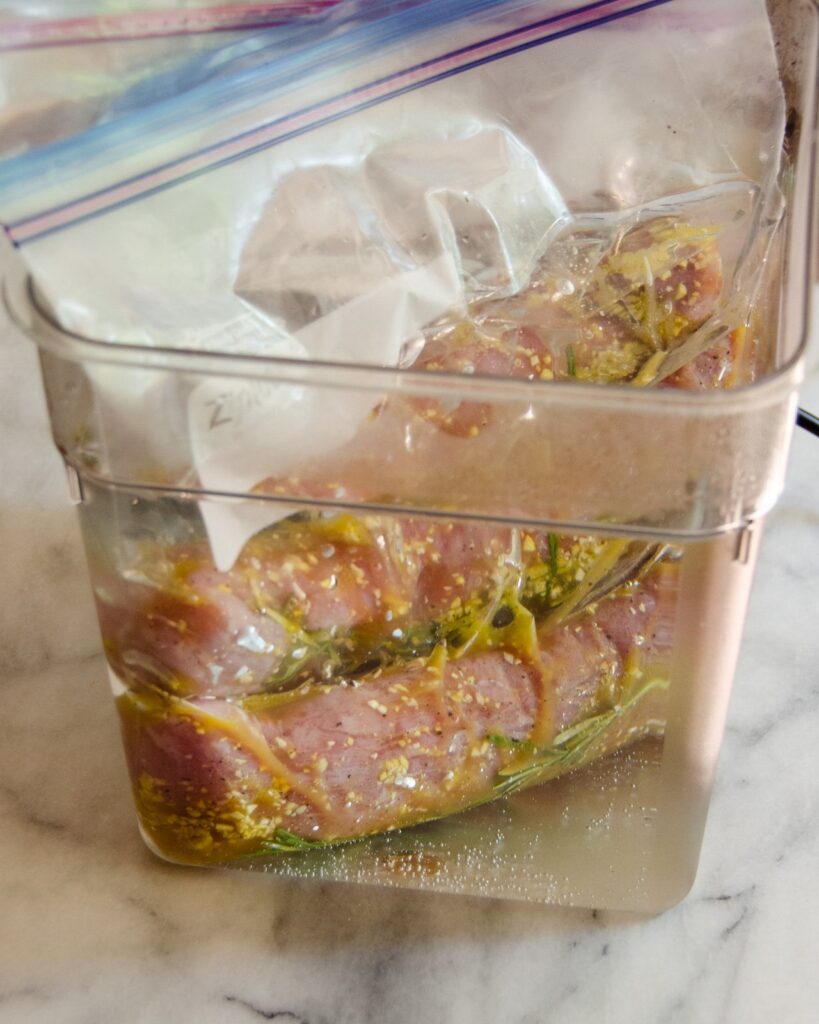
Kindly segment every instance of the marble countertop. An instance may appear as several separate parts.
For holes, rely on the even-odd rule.
[[[174,868],[151,857],[138,837],[74,519],[58,458],[49,444],[34,352],[4,327],[0,422],[0,536],[5,559],[0,580],[0,816],[0,1024],[132,1024],[157,1022],[315,1024],[584,1024],[711,1024],[806,1024],[815,1020],[819,997],[819,631],[819,442],[797,431],[786,493],[768,521],[698,875],[693,891],[681,905],[655,918]],[[819,409],[819,374],[814,367],[802,397],[808,408]]]

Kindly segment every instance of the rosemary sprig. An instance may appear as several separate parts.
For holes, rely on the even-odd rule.
[[[558,572],[558,538],[556,534],[550,532],[548,535],[549,557],[549,564],[552,575],[556,576]]]
[[[580,765],[593,750],[597,742],[613,724],[650,692],[659,689],[667,689],[669,681],[655,678],[638,689],[624,702],[572,725],[556,736],[552,744],[535,752],[532,761],[522,769],[509,768],[500,770],[492,796],[504,796],[516,792],[547,772],[562,774]],[[499,738],[494,736],[489,739],[498,745],[505,745],[498,742]],[[520,750],[520,745],[510,740],[510,746]]]
[[[276,828],[270,837],[264,840],[260,848],[245,856],[249,858],[263,856],[273,853],[302,851],[322,848],[332,844],[321,841],[302,838],[283,828]]]

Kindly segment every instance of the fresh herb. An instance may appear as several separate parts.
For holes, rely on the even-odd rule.
[[[568,600],[607,549],[608,542],[598,537],[573,537],[571,547],[560,550],[560,537],[556,534],[548,534],[548,554],[527,566],[525,573],[520,600],[522,604],[538,618],[553,611]]]
[[[576,378],[577,375],[576,370],[575,354],[574,356],[573,346],[567,345],[566,350],[567,372],[569,377]]]
[[[629,546],[629,542],[624,540],[604,541],[598,552],[592,561],[576,575],[576,579],[571,590],[555,608],[546,620],[547,624],[553,628],[581,609],[588,603],[590,594],[601,596],[612,589],[610,585],[618,566]]]
[[[523,768],[506,768],[499,772],[493,796],[503,796],[513,793],[534,782],[547,773],[562,774],[581,765],[593,751],[597,743],[611,726],[650,692],[659,689],[667,689],[667,680],[653,679],[636,691],[625,701],[569,727],[558,735],[550,746],[542,748],[534,753],[532,761]],[[499,743],[496,738],[490,737],[491,742],[503,746],[503,737]],[[513,749],[520,749],[510,739]]]
[[[272,853],[302,851],[322,848],[329,844],[322,841],[302,838],[283,828],[276,828],[270,837],[266,839],[258,849],[247,855],[249,857],[259,857]]]
[[[300,630],[291,640],[289,650],[276,670],[265,679],[266,689],[281,688],[288,684],[293,685],[312,676],[319,666],[330,663],[334,672],[341,665],[341,654],[333,637],[325,630],[310,631]]]
[[[553,575],[556,575],[558,571],[558,539],[557,535],[553,533],[548,533],[549,559],[550,568]]]
[[[526,739],[518,739],[497,733],[490,733],[485,738],[494,746],[500,749],[513,750],[519,753],[528,750],[535,750],[530,741]]]

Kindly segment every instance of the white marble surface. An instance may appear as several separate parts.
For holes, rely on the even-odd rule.
[[[499,902],[179,869],[158,862],[144,849],[137,833],[71,508],[67,504],[59,461],[48,445],[34,355],[19,339],[4,336],[0,418],[0,535],[5,562],[0,582],[0,1024],[165,1024],[240,1024],[262,1019],[282,1024],[576,1024],[772,1024],[811,1024],[819,1018],[819,657],[819,440],[796,436],[787,493],[769,518],[697,882],[683,904],[654,919]],[[819,410],[819,375],[814,370],[803,399]]]

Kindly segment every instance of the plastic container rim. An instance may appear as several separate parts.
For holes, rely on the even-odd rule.
[[[84,337],[58,326],[36,301],[30,277],[22,283],[23,299],[33,322],[27,323],[10,295],[8,277],[3,284],[3,300],[10,317],[39,348],[59,358],[78,363],[128,367],[138,370],[168,371],[201,376],[214,376],[346,390],[426,395],[461,396],[468,399],[503,402],[513,401],[566,406],[623,409],[635,413],[663,413],[672,410],[719,416],[741,412],[749,406],[763,407],[777,403],[801,382],[808,329],[813,258],[806,260],[802,300],[803,312],[798,349],[788,361],[759,381],[727,391],[701,392],[633,387],[628,385],[615,387],[571,381],[533,381],[485,375],[469,376],[455,372],[419,370],[318,360],[307,360],[240,353],[208,352],[194,349],[107,342]]]

